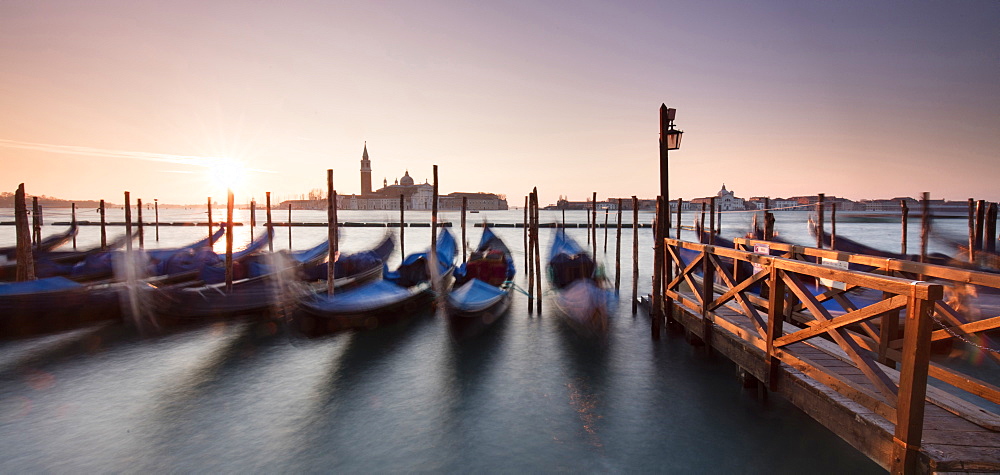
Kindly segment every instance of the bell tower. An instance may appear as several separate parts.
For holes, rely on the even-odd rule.
[[[370,162],[367,150],[366,141],[361,162],[361,194],[364,195],[371,194],[372,192],[371,169]]]

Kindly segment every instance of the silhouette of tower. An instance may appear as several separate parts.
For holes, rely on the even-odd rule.
[[[361,162],[361,195],[371,194],[372,192],[371,169],[370,162],[367,150],[366,141]]]

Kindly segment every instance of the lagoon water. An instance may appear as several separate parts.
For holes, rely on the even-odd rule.
[[[428,313],[391,327],[309,341],[289,334],[279,325],[246,319],[221,322],[160,334],[139,334],[125,325],[108,325],[27,340],[0,342],[0,473],[169,472],[317,472],[350,473],[423,472],[500,473],[530,472],[637,473],[880,473],[880,468],[784,399],[741,389],[735,366],[719,355],[711,356],[670,332],[658,343],[650,339],[648,317],[630,313],[632,230],[622,231],[621,299],[612,317],[608,341],[601,343],[581,339],[556,316],[548,299],[541,314],[529,314],[525,296],[517,294],[508,314],[483,334],[465,340],[452,337],[442,316]],[[838,233],[890,250],[898,249],[898,224],[838,223]],[[146,247],[178,246],[205,236],[205,227],[161,227],[159,243],[147,227]],[[343,228],[341,250],[363,249],[393,228]],[[778,230],[786,239],[809,243],[804,213],[778,213]],[[473,222],[521,222],[521,210],[469,214],[468,241],[475,243],[480,235]],[[640,295],[650,292],[651,229],[640,229]],[[526,287],[521,229],[495,228],[516,254],[518,286]],[[307,248],[325,238],[325,227],[293,227],[293,248]],[[341,211],[340,221],[395,221],[399,212]],[[430,228],[406,228],[405,248],[410,253],[429,246]],[[750,222],[747,214],[726,214],[722,234],[729,238],[746,231]],[[605,254],[603,229],[598,231],[599,254],[614,277],[615,231],[611,229]],[[161,221],[204,220],[200,209],[160,211]],[[86,248],[99,242],[99,227],[83,227],[77,245]],[[296,211],[294,221],[324,222],[324,212]],[[0,226],[0,246],[13,243],[13,226]],[[288,247],[287,227],[276,229],[276,249]],[[910,227],[911,252],[916,252],[919,233],[916,223]],[[65,220],[63,210],[46,210],[46,221]],[[429,212],[408,212],[408,220],[429,221]],[[446,212],[440,220],[453,222],[458,236],[458,212]],[[541,229],[543,261],[552,230]],[[561,214],[542,211],[541,222],[556,222]],[[583,212],[567,212],[567,221],[586,222]],[[237,227],[237,242],[246,242],[250,227]],[[586,243],[585,229],[569,229],[570,236]],[[0,221],[10,221],[10,210],[0,210]],[[653,214],[643,211],[640,222],[649,223]],[[275,221],[285,221],[287,214],[276,212]],[[46,225],[45,235],[62,227]],[[123,230],[109,229],[109,239]],[[389,266],[399,262],[398,249]],[[81,212],[80,219],[97,220]],[[246,222],[245,210],[236,216]]]

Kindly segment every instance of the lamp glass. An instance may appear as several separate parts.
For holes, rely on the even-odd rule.
[[[668,150],[676,150],[680,148],[682,133],[683,135],[683,131],[673,129],[666,131],[667,147]]]

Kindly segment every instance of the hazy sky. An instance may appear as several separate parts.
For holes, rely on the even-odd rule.
[[[536,185],[543,205],[563,194],[580,201],[596,190],[600,198],[658,193],[658,107],[662,102],[677,109],[677,124],[685,133],[682,149],[671,153],[671,198],[714,195],[723,182],[740,197],[823,193],[851,198],[913,196],[927,190],[936,198],[1000,200],[1000,2],[993,1],[648,1],[485,2],[419,1],[32,1],[0,1],[0,190],[12,191],[23,181],[29,193],[120,202],[125,189],[140,199],[200,204],[207,195],[223,197],[225,184],[211,178],[216,157],[239,161],[246,169],[236,185],[237,200],[262,199],[266,190],[281,198],[325,187],[326,169],[333,168],[338,193],[358,193],[361,150],[367,140],[376,188],[407,171],[421,183],[437,163],[442,191],[489,191],[506,194],[515,205]]]

